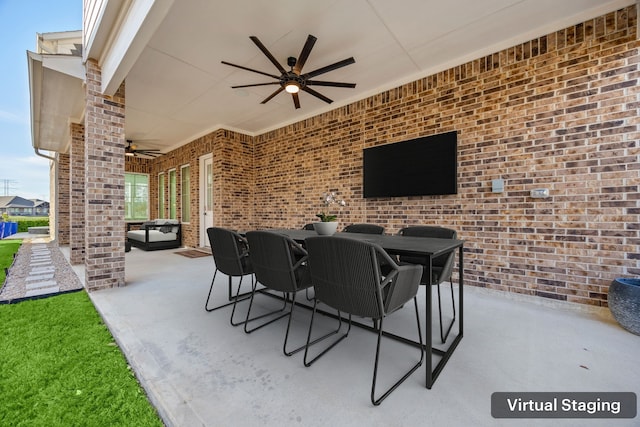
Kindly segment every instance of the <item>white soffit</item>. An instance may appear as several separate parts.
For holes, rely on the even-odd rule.
[[[85,105],[83,84],[84,76],[84,70],[81,57],[61,55],[39,55],[28,51],[32,132],[32,143],[35,148],[49,151],[62,152],[68,151],[70,140],[70,132],[69,125],[70,121],[80,119]]]

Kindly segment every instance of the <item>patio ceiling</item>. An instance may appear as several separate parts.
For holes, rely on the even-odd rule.
[[[123,61],[130,64],[126,74],[126,138],[134,140],[143,148],[158,148],[166,152],[221,127],[255,135],[301,120],[468,61],[629,5],[634,0],[482,0],[347,0],[318,1],[300,0],[171,1],[162,0],[164,17],[151,23],[143,21],[140,33],[146,33],[145,44],[124,54]],[[283,92],[265,104],[261,104],[278,86],[263,86],[241,89],[230,89],[234,85],[270,82],[269,77],[221,64],[222,60],[273,74],[280,74],[249,38],[256,35],[285,68],[287,56],[298,56],[309,33],[318,39],[302,72],[310,71],[352,56],[356,63],[322,75],[317,79],[357,83],[356,88],[314,87],[335,102],[328,104],[306,93],[300,93],[301,109],[295,109],[291,97]],[[53,104],[41,108],[56,108]]]

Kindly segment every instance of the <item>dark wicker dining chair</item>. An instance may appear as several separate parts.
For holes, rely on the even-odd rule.
[[[455,251],[450,252],[436,257],[432,261],[432,275],[428,278],[427,267],[424,258],[407,255],[403,255],[399,257],[399,261],[403,264],[419,264],[423,266],[424,270],[421,281],[421,285],[437,285],[439,319],[440,325],[440,335],[442,343],[445,343],[456,319],[456,314],[454,292],[452,279],[452,275],[455,259]],[[446,239],[456,239],[457,235],[456,231],[452,229],[436,226],[409,226],[401,229],[398,234],[404,236],[426,237]],[[440,284],[445,281],[449,281],[451,286],[451,293],[453,317],[445,333],[443,327],[443,322],[441,298]]]
[[[348,329],[312,359],[309,360],[309,347],[305,350],[304,363],[307,368],[347,336],[351,327],[352,315],[373,319],[378,333],[370,400],[374,405],[378,405],[416,370],[423,364],[424,352],[416,294],[419,287],[422,268],[417,265],[400,266],[378,245],[345,237],[327,236],[319,236],[306,239],[311,277],[315,289],[316,295],[307,341],[310,342],[318,303],[323,303],[341,313],[348,314]],[[414,302],[417,330],[420,346],[420,360],[379,397],[376,397],[376,384],[380,354],[380,345],[383,333],[383,321],[387,316],[400,308],[412,298]],[[381,262],[390,267],[388,275],[383,276],[380,267]]]
[[[384,234],[385,227],[375,224],[362,223],[358,224],[353,224],[346,226],[343,230],[343,232],[355,233],[376,234]]]
[[[251,318],[251,312],[256,292],[252,292],[244,328],[246,333],[250,333],[287,316],[288,322],[283,345],[283,354],[290,356],[304,349],[304,344],[292,350],[287,350],[287,344],[294,311],[296,296],[298,291],[307,289],[312,286],[307,265],[307,253],[305,249],[293,240],[281,234],[269,231],[252,231],[245,233],[251,249],[250,256],[256,277],[255,288],[258,282],[267,289],[284,293],[284,306],[281,310],[277,310]],[[272,317],[255,327],[248,327],[253,321],[268,316]],[[290,305],[289,311],[284,311],[288,301]]]
[[[251,292],[240,293],[243,278],[249,274],[251,277],[251,289],[255,288],[253,278],[253,268],[250,261],[248,244],[245,238],[235,231],[223,228],[215,227],[209,227],[207,231],[215,266],[215,270],[205,305],[205,310],[211,312],[216,310],[233,304],[233,309],[231,315],[230,321],[233,326],[237,326],[245,322],[235,322],[234,317],[237,302],[248,299]],[[209,307],[209,302],[212,296],[212,292],[216,276],[219,271],[228,276],[228,302],[219,305],[215,307]],[[233,293],[232,277],[240,277],[236,293]]]

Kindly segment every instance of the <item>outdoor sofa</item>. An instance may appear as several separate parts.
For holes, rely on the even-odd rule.
[[[177,248],[181,247],[181,225],[178,220],[170,219],[156,219],[156,220],[145,222],[141,225],[139,230],[127,230],[127,244],[147,251],[154,250]]]

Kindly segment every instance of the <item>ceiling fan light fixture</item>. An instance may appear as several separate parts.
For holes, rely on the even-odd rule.
[[[287,82],[285,86],[285,91],[292,94],[298,93],[300,89],[300,86],[296,83],[298,82],[291,81],[289,82]]]

